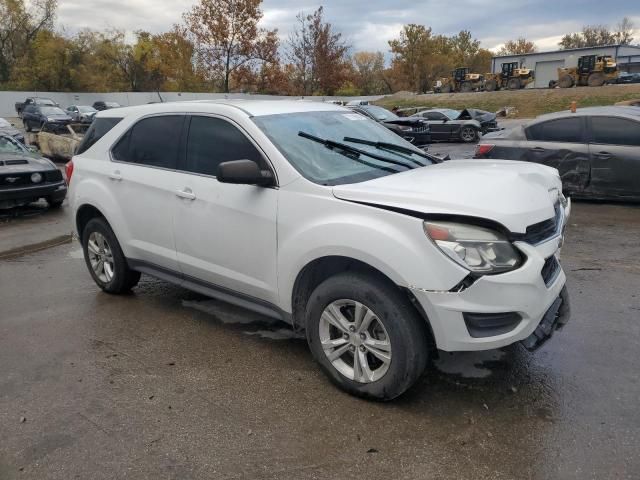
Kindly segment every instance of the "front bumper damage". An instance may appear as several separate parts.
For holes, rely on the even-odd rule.
[[[559,296],[547,311],[538,325],[532,334],[521,342],[528,350],[535,351],[547,341],[553,334],[556,330],[560,330],[570,320],[570,306],[568,290],[565,285],[561,291]]]

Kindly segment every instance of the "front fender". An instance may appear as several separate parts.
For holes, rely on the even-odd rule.
[[[398,285],[404,287],[416,286],[420,288],[436,290],[448,290],[461,281],[468,272],[447,258],[429,240],[424,233],[421,219],[376,207],[367,206],[330,197],[322,198],[311,196],[287,200],[287,193],[283,191],[278,220],[278,283],[280,307],[287,312],[292,312],[291,298],[296,278],[308,263],[323,257],[336,256],[351,258],[369,265],[385,275]],[[307,212],[318,212],[311,217]]]

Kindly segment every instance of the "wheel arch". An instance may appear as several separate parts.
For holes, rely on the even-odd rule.
[[[75,221],[76,229],[81,242],[84,229],[87,224],[91,219],[96,218],[103,218],[108,224],[109,222],[106,217],[98,208],[91,204],[85,203],[78,208],[76,212]]]
[[[291,295],[292,321],[294,328],[304,328],[304,314],[309,297],[315,288],[330,277],[345,271],[355,271],[370,274],[382,280],[390,286],[402,292],[409,300],[425,323],[429,332],[428,339],[430,346],[435,348],[435,337],[430,322],[426,313],[412,293],[410,289],[401,286],[388,275],[379,269],[364,261],[352,257],[340,255],[327,255],[310,260],[299,272],[294,282]]]

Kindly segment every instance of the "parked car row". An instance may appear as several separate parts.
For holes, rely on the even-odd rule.
[[[97,111],[121,107],[117,102],[99,101],[94,102],[93,106],[81,105],[72,105],[63,110],[59,104],[48,98],[36,97],[29,97],[23,102],[16,102],[15,107],[18,117],[22,118],[26,130],[29,131],[33,128],[41,128],[43,124],[49,121],[68,123],[74,122],[90,124]]]

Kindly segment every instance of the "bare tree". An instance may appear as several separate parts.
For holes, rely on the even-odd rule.
[[[517,55],[532,53],[537,51],[536,45],[532,42],[523,37],[519,37],[518,39],[505,42],[504,46],[499,50],[497,54],[498,56]]]

